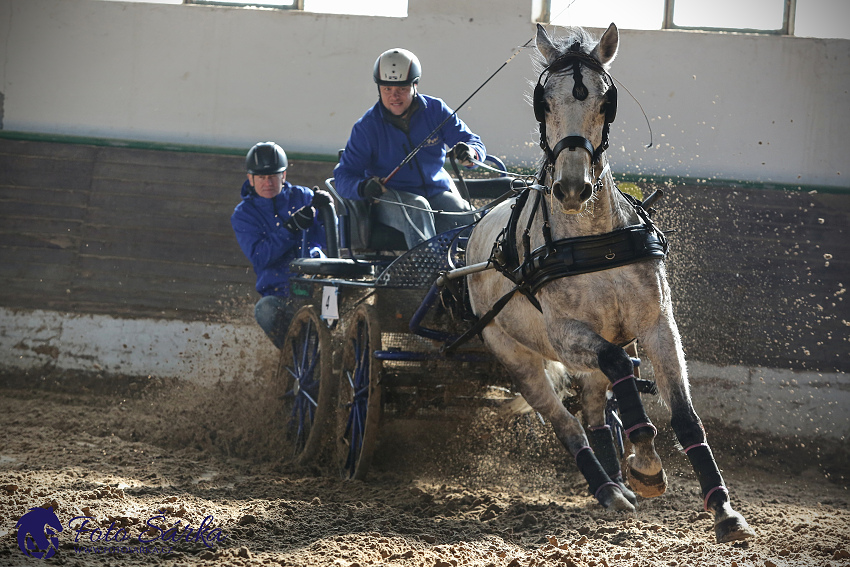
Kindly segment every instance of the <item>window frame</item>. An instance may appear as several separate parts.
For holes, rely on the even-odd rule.
[[[797,0],[784,0],[783,17],[783,23],[781,28],[777,29],[722,28],[699,26],[679,26],[674,23],[675,0],[664,0],[664,13],[660,30],[688,30],[718,32],[730,32],[771,35],[794,35],[796,8]],[[549,24],[552,16],[551,9],[552,0],[533,0],[533,8],[537,14],[536,21]]]
[[[200,5],[206,5],[232,7],[243,7],[250,6],[262,8],[267,8],[283,10],[296,10],[303,11],[304,7],[304,0],[294,0],[290,6],[275,4],[264,4],[262,0],[253,1],[249,3],[245,2],[239,2],[224,0],[183,0],[183,4]]]
[[[679,26],[674,23],[675,0],[665,0],[665,12],[661,29],[688,30],[708,31],[717,32],[732,32],[773,35],[794,35],[794,25],[796,9],[796,0],[784,0],[783,17],[783,25],[778,29],[762,29],[690,26]]]

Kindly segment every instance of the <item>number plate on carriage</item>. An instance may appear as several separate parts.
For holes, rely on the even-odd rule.
[[[334,321],[339,319],[338,311],[338,288],[333,286],[324,286],[323,289],[321,316],[323,320]]]

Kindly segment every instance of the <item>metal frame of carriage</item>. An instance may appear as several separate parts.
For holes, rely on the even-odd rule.
[[[396,415],[419,418],[473,405],[501,404],[513,398],[510,381],[480,341],[470,341],[455,349],[455,340],[471,327],[462,279],[473,267],[465,267],[463,249],[473,226],[453,228],[405,252],[401,233],[368,220],[368,209],[360,202],[345,200],[335,191],[332,178],[325,182],[336,203],[333,211],[320,211],[328,234],[328,258],[298,258],[292,264],[291,295],[304,305],[296,312],[285,337],[275,378],[280,383],[285,420],[284,431],[293,453],[284,457],[300,466],[312,462],[329,447],[342,477],[363,480],[372,462],[384,409],[391,407]],[[495,178],[465,180],[455,168],[464,196],[469,197],[468,185],[477,194],[500,201],[518,193],[517,181],[505,173]],[[621,454],[625,448],[614,397],[609,398],[607,420],[614,430]],[[580,408],[577,393],[564,400],[572,413]],[[655,394],[653,382],[641,380],[641,391]],[[488,156],[488,160],[504,173],[507,169],[500,159]],[[364,220],[373,229],[371,235],[361,231]]]

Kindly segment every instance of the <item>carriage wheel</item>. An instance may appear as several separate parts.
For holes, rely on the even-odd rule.
[[[333,349],[329,330],[320,318],[318,311],[313,305],[307,305],[298,310],[292,319],[283,343],[276,379],[281,390],[282,412],[285,420],[284,431],[285,445],[291,452],[282,456],[297,465],[306,464],[317,456],[328,428],[327,423],[332,419],[333,401],[336,385],[332,375]]]
[[[381,334],[374,307],[363,304],[356,309],[347,330],[339,379],[339,397],[337,419],[337,461],[341,476],[347,479],[363,479],[368,471],[376,445],[381,414],[382,387],[380,382],[381,362],[372,356],[373,351],[381,349]]]

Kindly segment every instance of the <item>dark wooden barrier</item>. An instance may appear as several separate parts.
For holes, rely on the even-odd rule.
[[[4,307],[188,320],[224,321],[235,315],[247,317],[257,297],[252,269],[237,246],[229,221],[244,177],[243,156],[0,139],[0,305]],[[661,227],[679,231],[670,235],[671,251],[667,264],[678,322],[689,359],[724,365],[735,364],[828,371],[848,371],[850,317],[845,290],[850,284],[850,192],[819,193],[694,184],[668,187],[656,217]],[[318,186],[332,174],[333,163],[291,160],[288,179],[295,184]]]
[[[0,305],[13,308],[44,309],[80,313],[103,313],[117,316],[215,320],[223,313],[257,300],[253,271],[235,241],[229,218],[240,197],[239,191],[244,178],[244,157],[236,156],[0,139]],[[331,175],[333,164],[291,161],[288,179],[295,184],[316,185]]]

